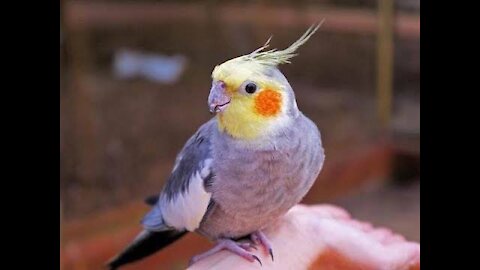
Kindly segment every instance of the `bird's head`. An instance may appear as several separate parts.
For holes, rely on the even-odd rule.
[[[209,111],[216,114],[220,131],[225,132],[237,139],[254,139],[261,136],[274,133],[290,123],[299,113],[292,88],[285,77],[278,69],[278,65],[288,63],[295,55],[296,50],[312,36],[321,24],[310,27],[298,40],[285,50],[273,50],[264,51],[269,45],[270,38],[265,45],[251,53],[227,61],[215,67],[212,73],[212,85],[208,99]]]

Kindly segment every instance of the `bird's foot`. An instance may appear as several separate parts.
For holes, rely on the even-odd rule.
[[[258,257],[248,252],[252,249],[256,249],[256,247],[250,243],[238,243],[230,239],[220,239],[215,246],[211,249],[205,252],[195,256],[190,260],[190,265],[191,265],[222,250],[228,250],[235,254],[239,255],[241,257],[246,259],[251,262],[258,261],[262,266],[262,263]]]
[[[259,230],[251,234],[251,240],[257,245],[261,245],[264,249],[270,256],[273,262],[274,260],[273,251],[272,246],[267,238],[264,233]]]

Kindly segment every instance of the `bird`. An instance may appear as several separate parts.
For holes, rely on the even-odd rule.
[[[292,87],[278,67],[282,64],[289,64],[299,48],[308,41],[324,21],[311,26],[299,39],[283,50],[269,49],[271,36],[263,46],[250,53],[226,61],[213,69],[211,88],[207,99],[209,111],[213,114],[212,118],[202,125],[187,141],[177,156],[171,173],[160,193],[146,200],[152,207],[141,221],[143,229],[127,247],[107,263],[108,269],[117,269],[121,266],[144,258],[162,249],[190,232],[197,233],[215,243],[213,248],[192,258],[190,265],[222,250],[227,250],[251,262],[263,263],[258,257],[250,252],[254,248],[260,247],[274,262],[274,248],[262,231],[281,217],[291,208],[300,202],[313,185],[323,166],[325,155],[320,131],[315,123],[299,110]]]

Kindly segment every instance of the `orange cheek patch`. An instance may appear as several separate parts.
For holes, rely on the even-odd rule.
[[[265,116],[272,116],[276,115],[280,112],[281,106],[281,94],[275,91],[270,89],[266,89],[260,93],[255,97],[255,109],[258,114]]]

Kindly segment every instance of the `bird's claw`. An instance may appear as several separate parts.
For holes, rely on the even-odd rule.
[[[253,244],[249,243],[239,243],[234,241],[230,239],[220,239],[214,247],[208,251],[198,255],[194,256],[190,261],[190,265],[191,265],[200,260],[207,257],[212,255],[222,250],[228,250],[252,262],[255,260],[259,262],[262,267],[263,265],[260,259],[255,255],[247,251],[252,248],[257,249]]]
[[[264,250],[269,253],[273,263],[274,259],[273,250],[270,243],[264,234],[260,231],[257,231],[251,234],[251,239],[254,244],[263,246]]]
[[[252,256],[255,260],[259,262],[262,267],[263,265],[261,261],[257,256],[252,254]]]

